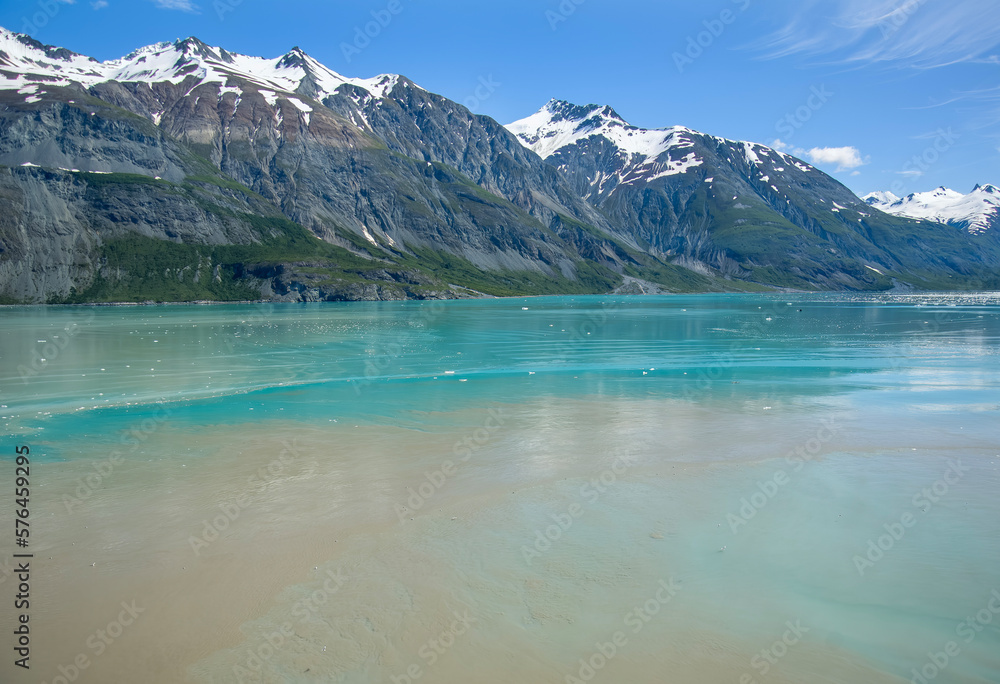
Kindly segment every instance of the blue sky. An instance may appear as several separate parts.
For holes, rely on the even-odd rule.
[[[237,52],[274,57],[297,45],[336,71],[352,77],[401,72],[423,87],[461,102],[504,123],[527,116],[553,97],[580,103],[610,104],[630,123],[649,128],[679,124],[716,135],[779,146],[818,165],[860,194],[886,188],[901,194],[945,185],[967,193],[977,183],[1000,183],[1000,3],[992,0],[707,0],[696,2],[620,0],[508,0],[486,3],[452,0],[284,0],[0,0],[0,26],[104,60],[119,57],[142,45],[192,36]]]

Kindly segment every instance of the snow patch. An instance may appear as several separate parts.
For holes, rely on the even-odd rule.
[[[871,193],[862,198],[870,205],[886,213],[910,218],[930,220],[941,223],[964,226],[970,234],[979,234],[987,231],[1000,215],[1000,195],[992,185],[974,187],[972,192],[966,195],[944,187],[940,187],[930,192],[914,193],[900,199],[887,192]]]
[[[193,87],[207,83],[219,84],[223,94],[234,90],[227,84],[234,78],[247,82],[258,88],[276,93],[293,94],[308,77],[318,87],[320,100],[347,84],[356,86],[379,98],[384,98],[402,80],[398,75],[386,74],[367,79],[343,77],[297,49],[286,55],[271,59],[233,53],[190,39],[173,43],[163,42],[143,47],[122,58],[103,62],[67,51],[61,51],[58,56],[19,40],[19,35],[0,28],[0,53],[4,53],[3,71],[0,75],[0,90],[21,89],[40,85],[65,86],[75,83],[88,87],[107,82],[182,83],[193,78]]]
[[[702,161],[696,158],[696,156],[693,152],[686,155],[683,159],[676,161],[670,161],[665,164],[665,168],[659,164],[654,168],[654,175],[645,178],[646,182],[673,175],[679,175],[701,165]],[[655,168],[663,168],[657,172]]]
[[[297,108],[301,112],[306,113],[310,113],[314,110],[308,105],[295,98],[290,97],[286,100]]]
[[[632,126],[619,117],[610,107],[593,105],[580,108],[564,102],[553,100],[535,114],[505,126],[523,145],[543,158],[548,158],[563,148],[594,137],[603,137],[613,143],[623,155],[655,158],[672,149],[682,149],[694,147],[694,141],[684,135],[694,132],[683,127],[649,130]]]

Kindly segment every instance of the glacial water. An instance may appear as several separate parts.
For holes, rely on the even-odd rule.
[[[0,308],[0,421],[4,426],[0,487],[13,489],[15,445],[31,448],[32,664],[29,678],[6,655],[0,669],[3,682],[346,682],[479,682],[1000,683],[1000,294],[536,297],[442,303]],[[13,626],[12,542],[4,541],[0,561],[3,630]]]

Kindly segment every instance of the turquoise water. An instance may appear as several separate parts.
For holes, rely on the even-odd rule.
[[[27,443],[51,474],[42,510],[80,539],[93,538],[108,572],[154,598],[150,568],[183,558],[183,573],[244,578],[235,564],[272,538],[308,566],[279,566],[251,589],[255,599],[223,620],[232,633],[212,647],[189,648],[178,635],[173,665],[152,665],[140,655],[173,639],[175,624],[165,607],[84,676],[143,671],[151,681],[176,681],[178,666],[189,681],[393,681],[417,662],[423,681],[465,681],[485,663],[476,681],[563,681],[619,628],[630,638],[593,681],[661,681],[665,667],[680,681],[911,681],[924,669],[925,681],[1000,682],[1000,601],[991,592],[1000,590],[1000,295],[976,295],[716,295],[656,297],[562,297],[452,302],[3,309],[0,313],[0,418],[10,443]],[[304,457],[252,488],[248,510],[203,556],[191,556],[188,540],[207,510],[247,489],[244,476],[275,457],[267,439],[302,439]],[[71,517],[61,514],[59,501],[85,469],[117,450],[125,461]],[[293,608],[332,566],[353,568],[354,584],[301,622]],[[101,604],[82,600],[73,626],[60,630],[50,674],[84,642]],[[420,650],[459,608],[479,617],[476,626],[431,661]],[[670,577],[680,590],[634,637],[626,616]],[[288,622],[296,633],[256,670],[238,670],[263,637]],[[410,498],[449,459],[458,464],[418,509]],[[66,593],[89,587],[75,570],[53,567],[46,579]],[[177,610],[196,616],[209,590],[193,578]],[[787,635],[789,621],[803,633],[762,660],[759,654]],[[546,546],[543,533],[569,514],[573,522]],[[932,662],[951,640],[959,654]]]

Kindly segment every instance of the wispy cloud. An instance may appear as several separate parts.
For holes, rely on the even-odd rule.
[[[965,128],[975,130],[993,127],[1000,123],[1000,109],[997,105],[1000,100],[1000,85],[976,90],[953,91],[949,98],[936,102],[934,97],[928,96],[932,102],[928,105],[908,107],[904,108],[911,110],[925,110],[946,107],[950,108],[953,116],[957,116],[965,121]]]
[[[752,46],[760,50],[764,59],[800,55],[818,57],[841,63],[890,63],[917,68],[934,68],[962,62],[996,60],[996,50],[1000,42],[1000,3],[993,0],[814,0],[803,0],[792,18],[781,28]]]
[[[108,0],[97,0],[93,2],[92,1],[91,5],[94,10],[98,10],[103,9],[109,6]]]
[[[162,9],[176,10],[194,13],[198,12],[198,8],[189,0],[154,0],[155,4]]]

